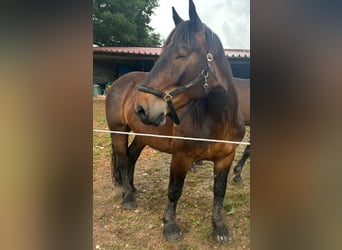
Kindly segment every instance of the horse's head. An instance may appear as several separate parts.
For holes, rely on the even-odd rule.
[[[176,26],[167,39],[161,55],[143,83],[139,86],[135,106],[136,113],[145,124],[162,125],[166,122],[166,116],[169,115],[175,124],[179,124],[179,120],[175,111],[189,103],[206,95],[214,85],[214,81],[216,76],[212,69],[213,54],[217,49],[213,52],[213,44],[211,40],[218,39],[216,35],[202,23],[197,13],[192,0],[189,0],[189,12],[190,20],[186,21],[182,20],[173,8],[173,18]],[[219,42],[222,52],[223,52],[221,43]]]

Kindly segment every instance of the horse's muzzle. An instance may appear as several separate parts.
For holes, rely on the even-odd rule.
[[[148,112],[146,110],[143,106],[139,105],[136,109],[135,111],[137,115],[144,124],[148,125],[152,125],[156,126],[163,125],[165,122],[165,115],[163,112],[153,116]]]

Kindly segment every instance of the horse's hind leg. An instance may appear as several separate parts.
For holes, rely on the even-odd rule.
[[[197,162],[192,162],[190,166],[190,171],[194,172],[195,170],[195,165],[204,165],[204,162],[202,161],[195,161]]]
[[[234,158],[234,152],[225,159],[220,161],[216,161],[214,164],[214,200],[212,220],[213,226],[213,231],[212,235],[215,240],[220,243],[226,243],[229,239],[229,232],[227,227],[225,223],[225,220],[223,208],[223,203],[226,192],[227,181],[227,177],[229,172],[230,167]]]
[[[140,155],[143,149],[146,145],[138,136],[136,136],[133,141],[130,145],[128,149],[129,168],[128,170],[129,182],[134,193],[135,191],[136,193],[136,189],[134,185],[134,176],[135,166],[136,162]]]
[[[118,162],[117,161],[118,157],[115,156],[115,149],[114,145],[115,135],[113,134],[111,134],[111,138],[112,142],[111,145],[112,149],[111,158],[111,167],[112,181],[115,187],[116,186],[122,186],[122,179],[120,170],[118,166]]]
[[[247,145],[245,149],[242,157],[238,163],[234,168],[234,172],[235,176],[234,175],[233,181],[236,183],[242,183],[242,180],[241,175],[242,169],[247,159],[249,158],[250,154],[250,145]]]
[[[134,191],[130,183],[129,176],[129,172],[130,166],[129,168],[128,149],[128,135],[122,135],[112,134],[113,149],[115,153],[115,160],[113,168],[113,173],[115,181],[121,179],[122,189],[122,195],[123,199],[122,204],[122,208],[126,209],[135,208],[136,204],[134,197]]]

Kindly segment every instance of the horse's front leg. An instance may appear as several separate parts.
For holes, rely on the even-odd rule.
[[[224,243],[229,241],[229,232],[227,227],[225,223],[225,218],[223,208],[223,203],[226,191],[227,179],[228,174],[230,169],[230,167],[234,158],[234,153],[231,153],[225,160],[215,161],[214,166],[214,196],[213,213],[212,217],[213,229],[213,233],[212,235],[215,240],[220,243]]]
[[[179,227],[176,222],[176,209],[178,200],[181,196],[185,178],[188,171],[191,163],[192,163],[192,159],[188,159],[181,156],[177,156],[173,155],[170,170],[169,184],[168,193],[168,203],[166,208],[164,212],[163,220],[164,224],[163,235],[167,241],[173,241],[182,239],[181,231]]]

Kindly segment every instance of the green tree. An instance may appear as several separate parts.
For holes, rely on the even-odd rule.
[[[153,13],[154,8],[158,6],[158,0],[93,0],[93,43],[102,46],[157,46],[161,44],[160,34],[154,32],[152,27],[149,26],[150,21],[150,17]]]

